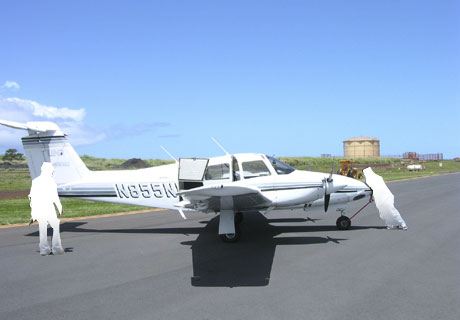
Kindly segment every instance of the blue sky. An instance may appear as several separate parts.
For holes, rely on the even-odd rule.
[[[278,156],[318,156],[323,153],[343,155],[343,140],[357,136],[378,137],[381,142],[381,155],[394,155],[409,151],[424,153],[442,152],[449,158],[460,156],[460,62],[460,8],[457,1],[130,1],[12,1],[1,4],[0,19],[2,34],[0,57],[0,119],[16,121],[46,120],[56,122],[65,128],[78,153],[104,157],[168,158],[159,146],[163,145],[177,157],[218,155],[222,153],[209,137],[214,136],[231,152],[261,152]],[[18,133],[3,126],[0,130],[0,153],[10,147],[20,148]]]

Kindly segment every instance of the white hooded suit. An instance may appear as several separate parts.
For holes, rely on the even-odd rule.
[[[370,167],[363,170],[366,179],[366,183],[373,189],[373,197],[374,197],[376,206],[379,212],[381,219],[385,221],[387,227],[392,228],[399,227],[403,229],[407,229],[407,225],[394,205],[394,196],[386,185],[382,177],[374,173]]]
[[[30,194],[29,193],[32,220],[37,220],[39,224],[40,244],[39,242],[40,254],[44,255],[49,254],[51,250],[55,254],[62,254],[64,251],[62,247],[59,231],[59,219],[57,218],[54,204],[58,209],[59,213],[62,214],[62,206],[57,191],[57,186],[52,176],[54,169],[51,163],[44,162],[41,168],[41,175],[33,179]],[[50,249],[47,238],[47,229],[48,223],[53,229],[52,248]]]

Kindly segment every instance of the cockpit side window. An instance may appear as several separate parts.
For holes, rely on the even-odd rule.
[[[296,170],[296,169],[285,163],[275,158],[268,156],[267,157],[275,170],[278,174],[288,174]]]
[[[208,166],[206,172],[205,176],[205,180],[219,180],[228,179],[230,176],[230,166],[227,162],[222,164]]]
[[[262,160],[258,160],[254,161],[242,162],[243,175],[245,179],[248,179],[263,176],[268,176],[270,175],[270,171]]]

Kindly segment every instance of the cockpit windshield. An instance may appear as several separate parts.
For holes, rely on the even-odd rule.
[[[267,157],[272,165],[276,172],[281,175],[284,174],[288,174],[296,170],[296,169],[285,163],[275,158],[268,156]]]

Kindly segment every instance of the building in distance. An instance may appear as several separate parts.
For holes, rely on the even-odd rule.
[[[370,137],[354,137],[356,138],[351,138],[347,140],[343,141],[344,151],[344,157],[349,158],[361,158],[380,157],[380,143],[379,139]]]

